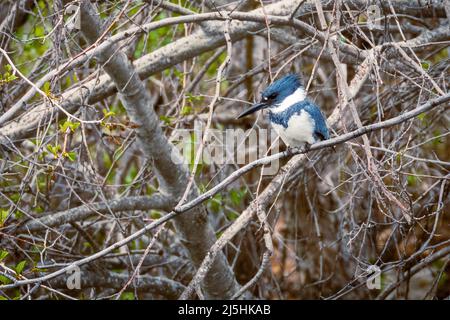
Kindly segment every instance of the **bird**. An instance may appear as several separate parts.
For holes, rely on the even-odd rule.
[[[308,99],[299,75],[295,74],[288,74],[269,85],[262,93],[260,101],[238,115],[237,119],[241,118],[263,109],[268,109],[269,119],[273,128],[287,146],[289,151],[294,151],[303,147],[307,151],[310,145],[330,138],[329,130],[325,119],[321,111],[317,105]]]

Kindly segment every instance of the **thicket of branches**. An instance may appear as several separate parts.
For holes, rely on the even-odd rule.
[[[213,298],[314,299],[396,298],[441,299],[450,296],[449,139],[449,79],[450,8],[445,8],[445,1],[293,0],[116,1],[2,0],[0,10],[0,299],[142,299]],[[301,74],[310,99],[321,107],[332,133],[332,140],[313,145],[310,152],[258,154],[259,160],[221,164],[206,162],[200,155],[207,151],[210,130],[242,129],[242,139],[249,131],[270,127],[263,115],[236,120],[236,115],[259,97],[262,89],[279,77],[291,72]],[[370,290],[366,284],[372,266],[380,267],[381,287]],[[182,154],[175,138],[180,129],[189,132],[189,153]],[[244,144],[226,154],[229,160],[244,152],[249,159],[252,145]],[[263,167],[280,160],[280,169],[273,175],[263,175]],[[71,288],[68,278],[79,271],[80,288]],[[202,125],[202,136],[194,132],[197,123]]]

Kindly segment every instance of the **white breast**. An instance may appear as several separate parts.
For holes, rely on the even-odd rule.
[[[311,117],[306,111],[302,110],[299,114],[295,114],[289,119],[287,128],[285,128],[281,125],[273,123],[272,124],[273,127],[283,141],[289,146],[294,147],[298,147],[302,146],[306,142],[312,145],[315,141],[314,134],[314,128],[315,124],[313,119]]]
[[[298,102],[302,101],[306,98],[306,94],[304,89],[300,86],[295,92],[285,98],[280,104],[275,106],[271,108],[271,112],[275,113],[279,113],[284,111],[288,109],[289,107]]]

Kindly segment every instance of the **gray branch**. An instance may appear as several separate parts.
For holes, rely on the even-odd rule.
[[[166,199],[170,199],[168,206],[174,207],[183,195],[189,180],[189,172],[178,150],[168,141],[159,125],[159,118],[153,109],[150,96],[134,67],[123,52],[119,50],[118,46],[113,44],[98,57],[104,69],[111,78],[118,90],[121,99],[131,120],[137,125],[136,132],[144,154],[152,160],[159,183],[159,191]],[[176,228],[188,249],[195,266],[198,266],[201,262],[216,238],[215,233],[208,220],[207,212],[203,205],[188,211],[174,220]],[[223,253],[217,260],[213,268],[204,283],[204,290],[207,298],[228,298],[236,293],[239,287]],[[101,37],[101,23],[93,6],[89,1],[83,1],[81,6],[82,32],[89,42],[94,43]],[[187,199],[195,199],[198,195],[198,191],[195,187],[190,190]]]
[[[181,283],[166,278],[144,275],[140,275],[136,277],[133,283],[138,292],[143,292],[162,296],[169,299],[176,299],[185,288]],[[80,276],[80,289],[99,288],[113,288],[111,289],[119,290],[123,288],[129,279],[129,274],[121,274],[110,272],[105,273],[100,273],[89,271],[81,271]],[[48,283],[51,287],[61,289],[67,288],[67,275],[62,275],[58,277],[48,281]]]
[[[156,194],[152,196],[142,196],[130,197],[114,200],[109,200],[108,203],[100,202],[88,204],[56,213],[51,213],[33,220],[28,221],[17,230],[20,232],[28,231],[33,232],[45,229],[51,227],[60,226],[71,222],[82,221],[99,214],[108,214],[112,212],[120,212],[140,210],[144,211],[153,209],[170,211],[169,200],[168,199],[159,194]]]

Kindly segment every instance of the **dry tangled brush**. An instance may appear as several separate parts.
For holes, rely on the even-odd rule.
[[[450,211],[449,73],[450,11],[443,1],[366,1],[219,0],[211,1],[114,1],[21,0],[0,2],[0,299],[172,299],[194,297],[202,299],[232,298],[293,299],[442,299],[450,297]],[[258,153],[243,136],[270,128],[264,115],[237,121],[236,116],[272,81],[292,71],[301,75],[309,96],[326,114],[336,149],[323,148],[278,159],[279,168],[272,175],[263,174],[266,153]],[[228,163],[216,163],[200,157],[210,149],[209,133],[236,130],[243,144],[226,152]],[[394,119],[399,121],[356,135],[360,128]],[[406,116],[429,103],[426,112]],[[355,133],[352,139],[338,141],[346,133]],[[236,162],[237,154],[246,157],[246,164]],[[185,133],[183,144],[176,138],[181,131]]]

